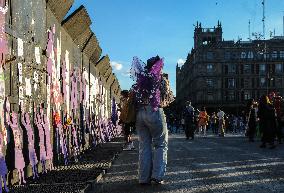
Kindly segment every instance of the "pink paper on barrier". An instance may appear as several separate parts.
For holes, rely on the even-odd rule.
[[[0,66],[1,64],[4,68],[5,62],[5,55],[7,54],[8,50],[8,42],[6,38],[5,29],[5,22],[6,24],[5,17],[8,10],[8,8],[9,7],[5,6],[5,2],[4,0],[0,0]]]
[[[22,116],[21,121],[22,119],[22,123],[26,129],[28,137],[28,143],[29,157],[30,163],[32,167],[33,173],[33,178],[39,177],[38,174],[37,169],[37,165],[36,165],[38,162],[36,154],[34,147],[34,134],[33,130],[31,126],[30,117],[28,113],[23,113]]]

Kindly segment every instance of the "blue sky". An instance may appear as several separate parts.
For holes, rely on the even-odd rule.
[[[71,12],[78,8],[81,4],[86,7],[93,22],[91,27],[98,39],[104,55],[108,54],[114,67],[114,71],[118,78],[122,89],[129,89],[132,83],[127,73],[130,67],[133,56],[137,56],[145,61],[150,57],[157,55],[164,57],[165,61],[164,72],[169,73],[171,87],[175,94],[175,71],[177,62],[185,59],[193,46],[193,39],[194,25],[197,21],[201,22],[203,27],[212,27],[217,24],[218,19],[222,22],[223,30],[223,37],[226,41],[241,38],[246,41],[248,37],[248,21],[251,20],[251,32],[262,32],[262,8],[261,4],[262,0],[159,0],[76,0],[70,11]],[[284,0],[266,0],[266,37],[269,38],[269,31],[275,31],[276,35],[282,35],[283,31],[283,22]]]

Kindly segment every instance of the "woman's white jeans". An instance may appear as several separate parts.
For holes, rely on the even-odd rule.
[[[150,105],[139,108],[137,115],[136,122],[136,128],[138,133],[139,139],[139,183],[149,183],[151,178],[154,178],[158,180],[162,180],[165,175],[167,161],[168,139],[168,133],[165,114],[162,108],[160,108],[155,112],[152,107]]]

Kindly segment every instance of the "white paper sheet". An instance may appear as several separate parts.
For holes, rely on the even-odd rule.
[[[25,87],[26,91],[25,89],[26,93],[26,95],[29,96],[31,96],[32,91],[31,87],[31,83],[29,78],[25,78],[25,83],[26,89]]]
[[[18,56],[23,56],[23,40],[19,38],[18,39]]]
[[[39,64],[41,63],[40,52],[40,48],[39,47],[35,47],[35,55],[36,63]]]

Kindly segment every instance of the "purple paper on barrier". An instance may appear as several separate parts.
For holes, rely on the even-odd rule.
[[[71,97],[70,95],[71,99],[70,97],[71,103],[71,109],[75,109],[75,111],[78,107],[78,87],[77,89],[78,78],[77,71],[74,69],[71,75]]]
[[[62,91],[64,99],[64,101],[67,100],[67,89],[66,74],[67,71],[66,66],[66,62],[67,61],[63,60],[62,65],[62,75],[61,73],[62,81]]]
[[[46,145],[46,159],[49,160],[49,168],[47,169],[52,170],[53,168],[53,150],[51,145],[50,126],[49,120],[46,114],[43,114],[43,124],[45,133]]]
[[[73,147],[73,152],[75,159],[76,163],[78,160],[79,150],[78,139],[76,126],[73,124],[70,126],[72,130]]]
[[[5,19],[6,18],[5,16],[8,10],[8,9],[7,5],[5,8],[5,2],[4,0],[0,0],[0,64],[3,68],[5,64],[5,57],[8,52],[8,42],[6,38],[5,27],[6,22]]]
[[[41,115],[41,113],[36,113],[35,123],[38,129],[39,139],[40,158],[39,159],[41,162],[43,167],[43,171],[46,172],[47,172],[45,167],[46,159],[46,152],[45,148],[44,137],[45,133],[44,132],[43,123]]]
[[[64,164],[67,165],[68,163],[68,154],[66,141],[66,137],[64,132],[64,128],[61,122],[58,124],[58,128],[60,137],[60,141],[61,153],[63,154],[64,158]]]
[[[16,113],[14,112],[12,112],[12,120],[11,122],[9,113],[7,113],[8,115],[6,120],[8,124],[11,128],[13,133],[15,145],[15,167],[18,171],[20,175],[19,176],[20,185],[22,182],[25,183],[24,175],[24,171],[25,163],[22,151],[22,145],[23,139],[21,131],[19,129],[18,121],[18,117]],[[6,109],[8,109],[10,108],[6,106],[6,107]],[[8,104],[7,103],[8,99],[6,102],[6,105]]]
[[[47,64],[47,72],[50,77],[52,74],[53,63],[52,58],[53,47],[54,41],[54,35],[52,31],[48,31],[48,37],[47,48],[46,50],[48,59]]]
[[[33,130],[31,126],[30,119],[30,117],[28,113],[23,113],[22,116],[21,121],[22,119],[22,123],[26,129],[28,137],[28,143],[29,157],[30,163],[32,167],[33,171],[33,178],[38,177],[37,169],[36,165],[38,162],[36,154],[34,147],[34,134]]]
[[[8,172],[6,163],[3,153],[3,148],[2,150],[4,143],[4,139],[2,133],[2,131],[0,131],[0,177],[2,177],[2,178],[6,192],[10,191],[9,190],[7,186],[6,180],[6,176]],[[1,181],[0,192],[1,193],[2,191],[2,183]]]
[[[4,139],[2,134],[2,130],[0,133],[0,174],[1,176],[5,176],[7,173],[8,172],[7,169],[6,163],[4,158],[3,151]]]
[[[30,157],[30,161],[32,164],[32,166],[36,165],[38,161],[37,162],[37,158],[35,154],[34,145],[34,137],[33,130],[30,123],[30,118],[28,113],[25,113],[25,115],[26,123],[23,122],[23,125],[26,127],[28,136],[29,148],[30,153],[31,151]]]

